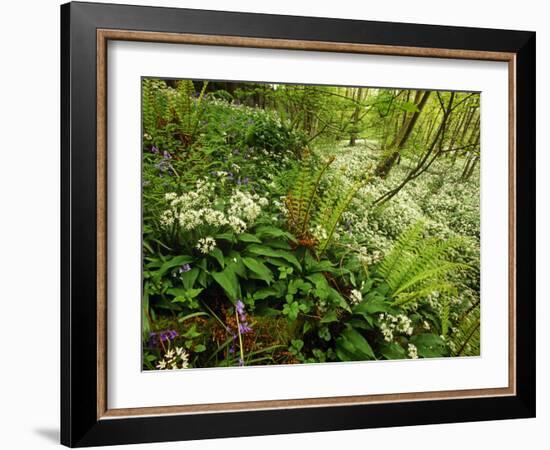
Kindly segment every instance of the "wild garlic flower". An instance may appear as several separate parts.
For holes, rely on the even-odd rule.
[[[171,227],[175,225],[186,231],[191,231],[203,226],[218,228],[228,227],[237,234],[243,233],[247,228],[253,224],[261,212],[263,206],[268,205],[268,200],[258,195],[235,189],[227,201],[223,201],[215,196],[213,184],[199,179],[195,190],[179,195],[172,193],[165,194],[165,199],[169,204],[169,208],[160,214],[160,222],[163,227]],[[215,209],[209,205],[216,205]]]
[[[216,242],[214,238],[210,237],[206,237],[198,240],[196,247],[200,252],[206,255],[207,254],[211,252],[216,246]]]
[[[381,261],[382,257],[382,253],[380,251],[376,250],[372,252],[369,253],[366,247],[365,248],[364,246],[359,248],[358,258],[360,262],[367,265],[368,266],[375,264]]]
[[[363,301],[362,294],[359,290],[353,289],[350,294],[350,302],[354,305],[358,304]]]
[[[228,213],[231,216],[240,218],[250,223],[254,222],[260,213],[261,211],[261,205],[256,201],[260,200],[260,196],[256,194],[253,195],[243,191],[235,190],[229,200],[230,206]]]
[[[414,328],[412,325],[412,320],[408,316],[401,314],[395,316],[388,313],[383,313],[379,315],[379,328],[384,338],[388,342],[392,342],[395,334],[404,334],[409,336],[413,334]]]
[[[408,357],[412,359],[418,359],[418,355],[417,348],[414,344],[409,343],[408,346]]]
[[[173,349],[168,349],[164,354],[162,359],[157,363],[156,368],[160,370],[168,370],[187,369],[189,366],[189,355],[186,350],[181,347],[176,347]]]

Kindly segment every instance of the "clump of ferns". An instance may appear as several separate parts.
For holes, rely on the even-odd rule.
[[[186,147],[192,145],[195,141],[200,127],[200,123],[205,109],[203,104],[203,100],[208,85],[208,81],[204,81],[201,90],[195,99],[195,88],[192,80],[180,80],[177,85],[177,94],[175,104],[178,121],[178,132],[179,138]]]
[[[456,295],[456,288],[453,283],[449,281],[449,275],[459,270],[466,270],[468,265],[451,261],[450,256],[453,250],[460,245],[460,239],[448,239],[444,241],[426,236],[424,222],[420,221],[414,224],[399,236],[391,251],[384,258],[377,268],[377,275],[381,277],[388,286],[388,295],[392,300],[393,306],[404,306],[410,303],[426,298],[434,292],[451,295]]]
[[[189,80],[181,80],[177,82],[176,89],[167,86],[166,81],[148,78],[142,81],[142,116],[144,132],[153,145],[159,145],[159,135],[167,134],[179,142],[183,148],[189,147],[196,141],[205,107],[203,100],[205,96],[208,82],[204,81],[202,87],[197,97],[193,82]]]
[[[142,116],[144,133],[154,138],[158,130],[164,127],[173,119],[174,113],[172,96],[170,95],[165,81],[151,78],[147,78],[142,80]]]
[[[354,182],[348,187],[343,189],[339,182],[328,182],[326,178],[327,171],[335,159],[334,155],[323,161],[317,162],[313,156],[307,156],[300,166],[296,169],[293,182],[285,199],[285,205],[287,213],[287,226],[289,230],[297,239],[298,245],[310,248],[315,255],[319,258],[324,254],[335,235],[337,227],[343,214],[347,209],[359,189],[367,180],[363,179]]]

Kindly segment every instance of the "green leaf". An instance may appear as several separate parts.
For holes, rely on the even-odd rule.
[[[237,275],[242,278],[246,279],[247,275],[246,268],[243,263],[242,259],[239,253],[235,251],[231,251],[228,256],[225,257],[225,263],[226,267],[232,269],[235,273]]]
[[[190,303],[191,306],[195,306],[197,303],[192,301],[204,290],[202,288],[194,289],[171,288],[167,290],[167,293],[174,296],[172,300],[173,303]]]
[[[304,294],[308,294],[313,286],[311,284],[303,280],[303,279],[298,278],[290,281],[288,285],[287,293],[291,295],[295,295],[298,291],[302,292]]]
[[[355,360],[371,360],[376,358],[370,345],[364,337],[357,331],[348,325],[337,340],[337,349],[340,348]]]
[[[192,339],[201,335],[201,333],[196,330],[196,324],[193,324],[182,336],[189,339]]]
[[[335,311],[329,311],[321,320],[320,322],[323,323],[329,323],[336,322],[339,320]]]
[[[180,277],[185,288],[186,289],[191,289],[199,275],[200,270],[198,268],[194,268],[189,271],[181,274]]]
[[[255,307],[254,314],[258,316],[265,317],[276,317],[281,315],[281,311],[278,309],[272,308],[267,305],[267,302],[261,302],[255,305]]]
[[[249,233],[243,233],[238,235],[238,240],[249,243],[261,243],[262,241],[257,237]]]
[[[206,346],[203,344],[199,344],[194,347],[193,351],[196,353],[204,352],[206,350]]]
[[[260,226],[256,228],[255,233],[262,238],[267,237],[275,238],[278,237],[284,237],[295,242],[295,238],[289,233],[279,228],[271,226]]]
[[[378,313],[389,312],[392,310],[391,304],[390,304],[382,299],[377,299],[370,301],[366,300],[362,302],[355,306],[352,310],[353,313],[362,315],[367,316],[373,315]]]
[[[239,286],[237,277],[233,269],[228,267],[221,272],[212,272],[211,274],[213,278],[223,289],[228,296],[230,300],[234,301],[238,298],[239,294]]]
[[[326,260],[321,260],[323,261],[316,261],[311,265],[309,266],[308,271],[313,273],[316,272],[334,272],[338,270],[334,266],[330,261]]]
[[[255,275],[260,279],[263,280],[269,284],[273,281],[273,274],[266,265],[259,261],[255,259],[248,257],[243,257],[242,260],[245,266]]]
[[[234,243],[236,242],[235,235],[232,233],[220,233],[215,236],[215,239],[218,240],[218,239],[223,240],[230,241],[228,242]]]
[[[380,349],[380,353],[387,359],[391,360],[392,359],[406,359],[407,357],[405,349],[397,343],[393,342],[391,343],[386,343],[382,345]]]
[[[283,314],[287,315],[290,320],[296,320],[300,311],[299,304],[298,302],[292,302],[284,305],[283,310]]]
[[[208,314],[204,312],[200,311],[198,312],[192,313],[182,317],[178,318],[178,322],[182,323],[183,322],[189,319],[196,317],[204,316],[208,316]]]
[[[253,254],[257,255],[270,257],[281,258],[292,264],[299,270],[301,270],[301,266],[299,262],[295,256],[291,252],[279,249],[274,249],[268,246],[264,245],[251,244],[247,247],[247,251]]]
[[[430,333],[425,333],[413,336],[409,341],[417,347],[418,356],[426,358],[433,357],[437,357],[446,356],[447,352],[446,345],[444,341],[437,335]]]
[[[256,300],[262,300],[269,297],[279,297],[281,294],[279,290],[272,287],[268,287],[270,288],[265,288],[255,291],[253,295],[253,299]]]
[[[224,256],[222,252],[219,248],[215,247],[209,254],[209,255],[215,258],[221,267],[223,269],[225,265],[224,260]]]
[[[188,255],[181,255],[172,258],[169,260],[163,263],[159,270],[155,272],[155,277],[160,277],[172,268],[193,262],[194,258]]]

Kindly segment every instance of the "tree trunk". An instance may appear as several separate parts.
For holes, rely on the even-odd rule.
[[[403,125],[397,134],[389,149],[389,154],[380,162],[375,170],[376,175],[382,178],[386,178],[392,168],[399,157],[400,152],[403,148],[408,140],[415,125],[432,91],[417,91],[415,102],[417,109],[407,121]]]
[[[356,91],[354,96],[352,96],[356,103],[352,116],[351,123],[351,130],[349,144],[352,147],[356,145],[356,141],[358,136],[359,117],[361,109],[361,103],[363,95],[363,88],[358,88]]]

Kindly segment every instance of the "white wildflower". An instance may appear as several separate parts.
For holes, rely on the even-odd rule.
[[[161,360],[157,363],[156,368],[160,370],[167,370],[187,369],[189,366],[189,355],[186,350],[181,347],[175,347],[175,349],[170,349],[166,351]]]
[[[359,303],[363,300],[362,298],[362,294],[359,290],[353,289],[350,294],[350,300],[353,305],[355,305]]]
[[[410,344],[409,342],[408,347],[408,357],[412,359],[418,359],[418,355],[417,348],[414,344]]]
[[[196,247],[201,253],[206,254],[210,253],[216,246],[216,242],[214,238],[210,237],[206,237],[198,240]]]

